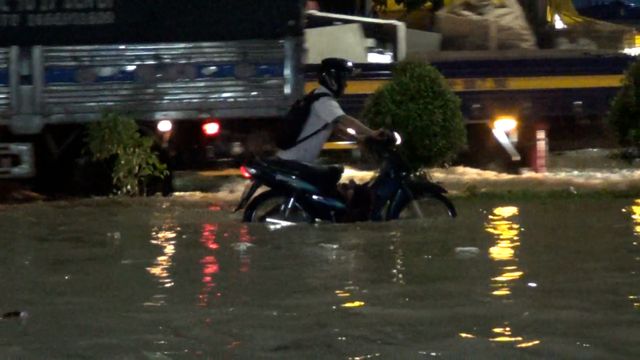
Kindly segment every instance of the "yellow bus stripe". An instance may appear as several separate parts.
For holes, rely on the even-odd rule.
[[[594,75],[560,76],[519,77],[464,78],[446,79],[454,92],[481,91],[527,90],[577,89],[594,88],[615,88],[621,86],[624,76],[621,74],[617,75]],[[371,94],[390,80],[363,80],[353,79],[349,83],[345,93],[349,95],[364,95]],[[305,84],[305,91],[308,92],[318,86],[317,82],[311,81]]]
[[[376,89],[390,81],[388,80],[360,80],[354,79],[349,81],[345,94],[356,95],[364,95],[373,93]],[[318,87],[320,85],[314,81],[308,81],[305,85],[305,93],[307,93]]]
[[[530,77],[496,78],[449,79],[448,82],[454,91],[483,91],[506,90],[539,90],[562,89],[593,88],[620,87],[623,79],[623,75],[588,75],[586,76],[552,76]]]

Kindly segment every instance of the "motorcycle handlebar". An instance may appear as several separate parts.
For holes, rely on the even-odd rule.
[[[372,136],[368,136],[364,139],[363,144],[366,148],[378,150],[387,150],[393,149],[396,145],[396,140],[395,136],[393,132],[385,129],[383,129]]]

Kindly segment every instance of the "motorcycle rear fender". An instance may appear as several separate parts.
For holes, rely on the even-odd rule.
[[[250,186],[243,194],[239,203],[233,212],[236,212],[244,208],[248,203],[258,189],[262,184],[258,181],[252,181],[250,185]]]

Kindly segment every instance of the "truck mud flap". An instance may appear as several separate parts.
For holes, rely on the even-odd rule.
[[[0,143],[0,179],[29,178],[35,176],[35,170],[34,153],[32,144],[26,143]]]

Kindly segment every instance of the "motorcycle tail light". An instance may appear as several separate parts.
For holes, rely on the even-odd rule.
[[[254,169],[249,169],[244,166],[241,166],[240,169],[241,174],[244,178],[249,179],[252,177],[252,172],[250,171]]]

